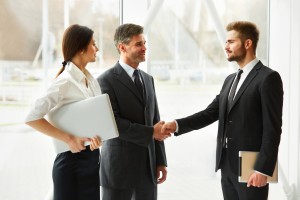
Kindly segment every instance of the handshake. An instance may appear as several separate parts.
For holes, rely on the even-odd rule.
[[[153,135],[154,139],[159,140],[157,141],[162,141],[169,137],[171,137],[172,133],[174,133],[176,130],[177,126],[175,121],[165,123],[164,121],[160,121],[154,125],[154,130]]]

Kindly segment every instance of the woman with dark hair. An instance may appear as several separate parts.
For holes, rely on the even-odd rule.
[[[78,101],[101,94],[101,90],[99,85],[86,68],[88,62],[95,62],[96,54],[98,50],[93,35],[93,31],[87,27],[75,24],[66,29],[63,36],[62,49],[64,58],[63,65],[56,77],[44,96],[37,99],[26,118],[26,124],[43,133],[58,140],[65,142],[69,147],[70,151],[59,153],[54,161],[53,172],[54,194],[54,200],[66,200],[70,199],[75,200],[100,200],[99,167],[100,158],[99,149],[101,145],[101,140],[97,137],[91,138],[79,137],[63,131],[51,125],[44,117],[48,113],[53,109],[72,102]],[[89,146],[84,145],[85,142],[90,142]]]

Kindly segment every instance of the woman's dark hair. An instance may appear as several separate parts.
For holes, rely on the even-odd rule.
[[[92,38],[94,32],[90,28],[76,24],[69,26],[65,31],[63,37],[62,45],[62,49],[64,60],[62,63],[62,68],[61,68],[56,76],[57,77],[64,71],[65,67],[79,51],[81,51],[86,50]]]

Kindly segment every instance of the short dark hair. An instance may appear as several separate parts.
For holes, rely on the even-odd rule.
[[[259,38],[259,31],[257,27],[254,23],[246,21],[234,21],[236,22],[232,22],[227,25],[226,30],[229,31],[235,30],[236,31],[239,33],[239,37],[243,43],[245,41],[248,39],[252,40],[253,48],[255,54]]]
[[[128,24],[123,24],[118,27],[115,32],[114,39],[115,46],[116,46],[119,52],[118,45],[118,44],[122,43],[127,44],[129,43],[133,36],[141,34],[143,34],[144,29],[142,26],[130,23],[126,23]]]

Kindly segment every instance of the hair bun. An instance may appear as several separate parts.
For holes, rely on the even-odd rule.
[[[64,66],[68,65],[67,64],[67,61],[63,61],[62,64]]]

